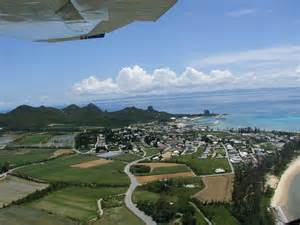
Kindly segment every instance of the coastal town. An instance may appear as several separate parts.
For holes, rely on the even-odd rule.
[[[238,189],[244,185],[237,180],[243,168],[247,168],[245,173],[252,170],[261,171],[262,166],[282,153],[288,143],[299,140],[299,134],[293,133],[270,131],[262,131],[256,128],[248,128],[219,130],[217,125],[224,116],[216,115],[211,115],[206,111],[203,116],[188,116],[172,117],[167,121],[156,121],[145,123],[136,123],[119,128],[82,127],[77,131],[14,132],[2,130],[0,141],[0,162],[2,174],[0,178],[0,189],[2,193],[8,193],[13,184],[16,188],[15,193],[0,198],[3,211],[12,210],[17,211],[15,207],[30,197],[30,210],[41,210],[83,222],[96,221],[96,225],[105,225],[106,217],[111,210],[129,210],[134,221],[141,221],[145,224],[154,224],[161,223],[189,225],[201,220],[205,224],[221,224],[217,222],[218,213],[212,214],[207,211],[209,207],[217,211],[220,207],[228,213],[228,225],[235,224],[240,224],[228,205],[235,204]],[[94,217],[89,217],[82,210],[83,216],[73,214],[74,209],[71,205],[64,211],[59,210],[64,204],[55,203],[59,192],[63,198],[74,196],[72,194],[84,191],[82,186],[86,186],[89,190],[102,197],[96,201],[98,210],[93,213]],[[273,218],[276,224],[286,224],[280,221],[291,222],[287,212],[283,206],[271,206],[271,196],[269,196],[269,203],[262,209]],[[271,174],[262,173],[264,184],[264,193],[274,192],[279,182],[278,178],[270,180]],[[43,191],[48,193],[50,187],[55,187],[59,182],[62,187],[50,192],[50,197],[34,197],[36,192]],[[127,189],[116,194],[103,194],[106,187],[112,190],[118,186]],[[179,189],[186,197],[186,205],[182,203],[182,199],[173,191]],[[189,208],[191,205],[193,209],[191,215],[185,216],[181,208]],[[168,204],[166,208],[160,212],[155,212],[161,204]],[[57,168],[63,175],[57,177]],[[29,210],[27,206],[22,206],[21,210]],[[250,196],[245,192],[245,200]],[[22,190],[26,182],[26,191]],[[161,197],[165,191],[167,197]],[[171,188],[166,193],[165,188]],[[53,203],[56,207],[52,208]]]

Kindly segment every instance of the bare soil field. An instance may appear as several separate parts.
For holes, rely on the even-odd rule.
[[[12,176],[7,176],[7,178],[6,179],[0,180],[0,208],[4,207],[3,206],[8,204],[19,199],[23,198],[37,190],[41,190],[48,187],[48,185],[46,184],[42,184],[29,181],[19,178]]]
[[[73,154],[74,152],[73,150],[69,149],[62,149],[55,151],[52,156],[52,158],[56,158],[61,156]]]
[[[137,165],[141,165],[150,167],[152,169],[161,168],[165,168],[174,167],[182,165],[183,164],[169,163],[140,163]]]
[[[205,188],[194,196],[195,197],[199,200],[203,202],[209,202],[207,203],[214,202],[230,202],[232,199],[234,175],[226,175],[222,176],[211,176],[203,177],[202,179],[205,185]]]
[[[98,159],[100,160],[95,160],[82,163],[73,165],[70,167],[74,168],[78,168],[83,169],[91,168],[99,166],[108,164],[113,162],[112,160]]]
[[[145,184],[150,183],[156,181],[167,179],[178,177],[191,177],[195,176],[193,172],[182,172],[184,173],[180,173],[164,174],[160,175],[146,176],[136,176],[137,179],[139,183],[144,185]]]

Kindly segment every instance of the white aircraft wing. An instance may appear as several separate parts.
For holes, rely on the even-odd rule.
[[[158,19],[175,4],[178,0],[0,0],[0,35],[12,36],[16,37],[25,38],[37,41],[44,41],[53,42],[82,39],[97,38],[104,37],[105,34],[127,25],[135,21],[154,21]]]

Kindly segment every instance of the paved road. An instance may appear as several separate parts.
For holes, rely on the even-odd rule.
[[[147,225],[156,225],[156,222],[151,218],[153,217],[148,216],[143,212],[138,209],[134,203],[133,204],[132,197],[133,193],[138,186],[140,185],[134,176],[130,171],[130,167],[135,164],[148,158],[143,158],[136,161],[130,163],[126,165],[124,171],[128,176],[130,178],[131,184],[126,194],[125,199],[125,203],[126,207],[130,210],[138,217]]]

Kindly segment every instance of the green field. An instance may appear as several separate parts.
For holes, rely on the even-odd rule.
[[[4,164],[5,162],[9,163],[11,167],[14,167],[23,165],[35,162],[38,162],[50,158],[55,150],[47,149],[19,149],[17,150],[4,150],[0,151],[0,164]]]
[[[125,154],[123,155],[122,155],[118,157],[117,157],[113,160],[116,160],[126,162],[130,162],[135,161],[141,158],[142,157],[137,155],[131,154]]]
[[[97,201],[101,198],[105,200],[111,196],[122,194],[126,192],[127,188],[96,188],[74,187],[70,187],[52,193],[41,199],[28,204],[30,207],[43,210],[62,216],[75,219],[84,222],[86,222],[98,216],[98,212]]]
[[[48,142],[48,141],[51,137],[51,135],[47,134],[29,134],[22,137],[23,138],[18,139],[14,142],[13,143],[14,145],[27,146],[33,145],[44,144]]]
[[[125,207],[120,207],[112,208],[105,210],[104,209],[104,214],[102,218],[93,224],[94,225],[143,225],[145,224],[141,221],[134,215],[124,206]]]
[[[240,225],[239,221],[234,217],[232,216],[230,212],[225,206],[220,205],[206,205],[201,207],[202,212],[203,212],[208,219],[215,225]]]
[[[156,154],[160,153],[160,152],[158,148],[145,148],[146,153],[146,157],[156,155]]]
[[[16,171],[19,174],[36,178],[49,182],[53,182],[62,181],[72,183],[91,183],[100,185],[117,186],[129,186],[129,179],[123,171],[125,165],[123,162],[117,161],[108,164],[90,168],[85,169],[75,168],[70,166],[84,162],[100,159],[94,156],[76,155],[72,156],[68,156],[49,161],[43,164],[27,166]]]
[[[219,168],[223,168],[226,172],[230,172],[231,170],[229,163],[227,159],[201,159],[201,161],[198,157],[202,155],[202,150],[199,149],[197,153],[189,155],[184,155],[172,158],[171,162],[180,163],[186,164],[188,166],[198,175],[203,175],[214,174],[216,169]]]
[[[138,187],[134,193],[133,198],[133,202],[137,203],[139,201],[146,201],[153,202],[153,203],[157,202],[160,197],[160,194],[152,192],[145,190],[144,191],[142,187]]]
[[[31,208],[15,206],[13,207],[6,208],[0,210],[0,224],[3,225],[78,225],[78,224],[69,219],[61,217],[56,215],[52,215],[46,212],[39,210]]]
[[[198,192],[203,188],[203,184],[201,178],[197,177],[189,177],[185,178],[176,178],[170,179],[167,183],[168,189],[161,190],[153,187],[160,183],[161,184],[165,183],[164,181],[160,181],[152,183],[142,186],[138,187],[134,193],[133,197],[133,201],[136,203],[140,201],[149,201],[155,203],[160,197],[162,195],[170,201],[175,202],[180,202],[180,199],[187,198],[191,197],[192,196]],[[196,186],[193,188],[187,188],[183,185],[187,185],[188,184],[192,184]]]
[[[156,168],[152,170],[149,174],[149,175],[153,175],[168,174],[176,173],[187,172],[192,171],[185,165],[177,165],[179,166],[170,167],[166,167]]]
[[[204,215],[203,214],[196,205],[190,202],[190,203],[195,210],[194,218],[196,219],[196,225],[208,225],[208,224],[204,218]]]

